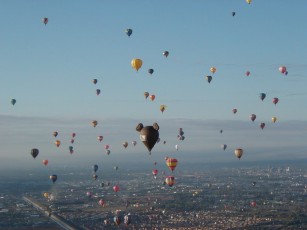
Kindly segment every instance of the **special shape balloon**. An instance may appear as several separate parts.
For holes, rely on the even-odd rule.
[[[140,132],[140,139],[147,148],[150,154],[152,149],[156,143],[159,137],[159,127],[157,123],[154,123],[153,126],[148,126],[144,127],[142,123],[139,123],[136,128],[137,131]]]

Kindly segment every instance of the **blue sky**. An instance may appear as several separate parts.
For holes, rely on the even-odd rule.
[[[40,159],[51,158],[59,152],[56,160],[69,159],[68,146],[71,132],[77,132],[74,157],[87,154],[95,159],[100,159],[96,152],[104,152],[103,145],[108,143],[112,146],[111,155],[115,161],[125,154],[147,153],[141,142],[134,149],[130,146],[125,151],[120,143],[139,139],[134,127],[140,122],[150,126],[153,122],[159,122],[161,137],[167,141],[167,145],[157,145],[152,153],[162,158],[166,155],[179,154],[183,157],[189,152],[198,153],[202,160],[233,161],[233,149],[240,147],[245,149],[247,161],[260,160],[268,156],[272,158],[306,158],[306,108],[307,30],[306,1],[254,1],[249,6],[244,0],[230,1],[40,1],[11,1],[1,1],[0,14],[0,108],[1,128],[0,133],[1,159],[18,157],[21,161],[34,160],[29,158],[30,149],[37,146],[41,149]],[[186,133],[186,140],[180,143],[180,150],[174,153],[174,145],[179,143],[175,136],[181,126]],[[129,64],[133,58],[143,59],[143,66],[137,73]],[[58,130],[63,144],[58,150],[53,144],[54,138],[51,133]],[[217,70],[210,85],[205,79],[213,65]],[[220,146],[224,143],[229,145],[227,158],[220,154]],[[142,94],[146,91],[157,96],[155,101],[146,100]],[[286,66],[289,73],[286,77],[278,71],[280,65]],[[258,115],[254,124],[248,119],[251,113]],[[168,105],[166,110],[162,115],[159,109],[160,104]],[[103,135],[105,139],[99,146],[96,135]],[[134,32],[129,38],[125,33],[126,28],[131,28]],[[95,118],[99,123],[95,129],[89,125]],[[272,102],[273,97],[278,97],[281,101],[275,106]],[[259,93],[267,93],[264,102],[259,99]],[[43,17],[49,17],[49,23],[45,26],[42,22]],[[264,130],[259,129],[259,121],[267,124]],[[271,116],[276,116],[279,120],[273,126]],[[162,54],[167,49],[171,54],[166,59]],[[18,100],[15,106],[10,105],[11,98]],[[152,67],[155,72],[151,75],[146,71]],[[237,115],[232,113],[232,108],[238,108]],[[98,84],[91,84],[94,78],[98,78]],[[101,89],[101,95],[96,95],[96,88]],[[249,77],[244,76],[246,71],[252,72]],[[223,134],[219,133],[220,128],[224,130]],[[237,12],[233,18],[231,12]]]

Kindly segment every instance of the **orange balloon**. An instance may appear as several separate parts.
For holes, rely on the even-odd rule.
[[[42,161],[45,166],[48,164],[48,160],[44,160]]]
[[[155,95],[151,95],[149,96],[152,101],[156,100],[155,99]]]

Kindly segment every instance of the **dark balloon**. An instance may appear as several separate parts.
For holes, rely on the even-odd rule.
[[[154,70],[153,69],[149,69],[148,72],[149,74],[153,74]]]
[[[206,80],[208,81],[209,84],[212,80],[212,76],[206,76]]]
[[[130,37],[133,31],[131,30],[133,29],[127,29],[126,28],[125,33]]]
[[[33,158],[36,158],[39,153],[39,150],[35,148],[34,147],[31,151],[31,154]]]
[[[51,179],[53,183],[55,183],[57,179],[57,175],[51,175],[50,177],[50,181]]]
[[[93,168],[94,172],[97,172],[98,168],[98,165],[94,164],[96,165],[93,165]]]
[[[168,51],[164,51],[163,54],[166,58],[168,57],[169,53]]]
[[[93,79],[93,83],[96,84],[97,84],[98,80],[97,79]]]
[[[101,90],[100,89],[96,89],[96,95],[98,96],[100,94]]]
[[[153,126],[149,126],[143,127],[143,123],[139,123],[136,128],[137,131],[140,132],[140,139],[147,148],[150,154],[152,149],[156,143],[159,137],[159,127],[157,123],[154,123]]]
[[[234,12],[232,12],[232,16],[235,16],[236,13]]]
[[[260,96],[259,96],[262,101],[265,99],[266,95],[265,93],[260,93]]]

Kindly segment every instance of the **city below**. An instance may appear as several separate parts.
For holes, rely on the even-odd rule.
[[[300,164],[295,167],[284,165],[277,166],[267,165],[259,167],[249,167],[195,168],[191,167],[184,170],[164,171],[158,165],[145,169],[116,169],[105,172],[94,172],[92,168],[82,169],[62,167],[57,170],[59,178],[54,184],[49,179],[45,171],[26,171],[5,173],[1,172],[2,178],[0,182],[0,229],[93,229],[307,229],[307,164]],[[174,176],[173,186],[164,179],[169,176]]]

